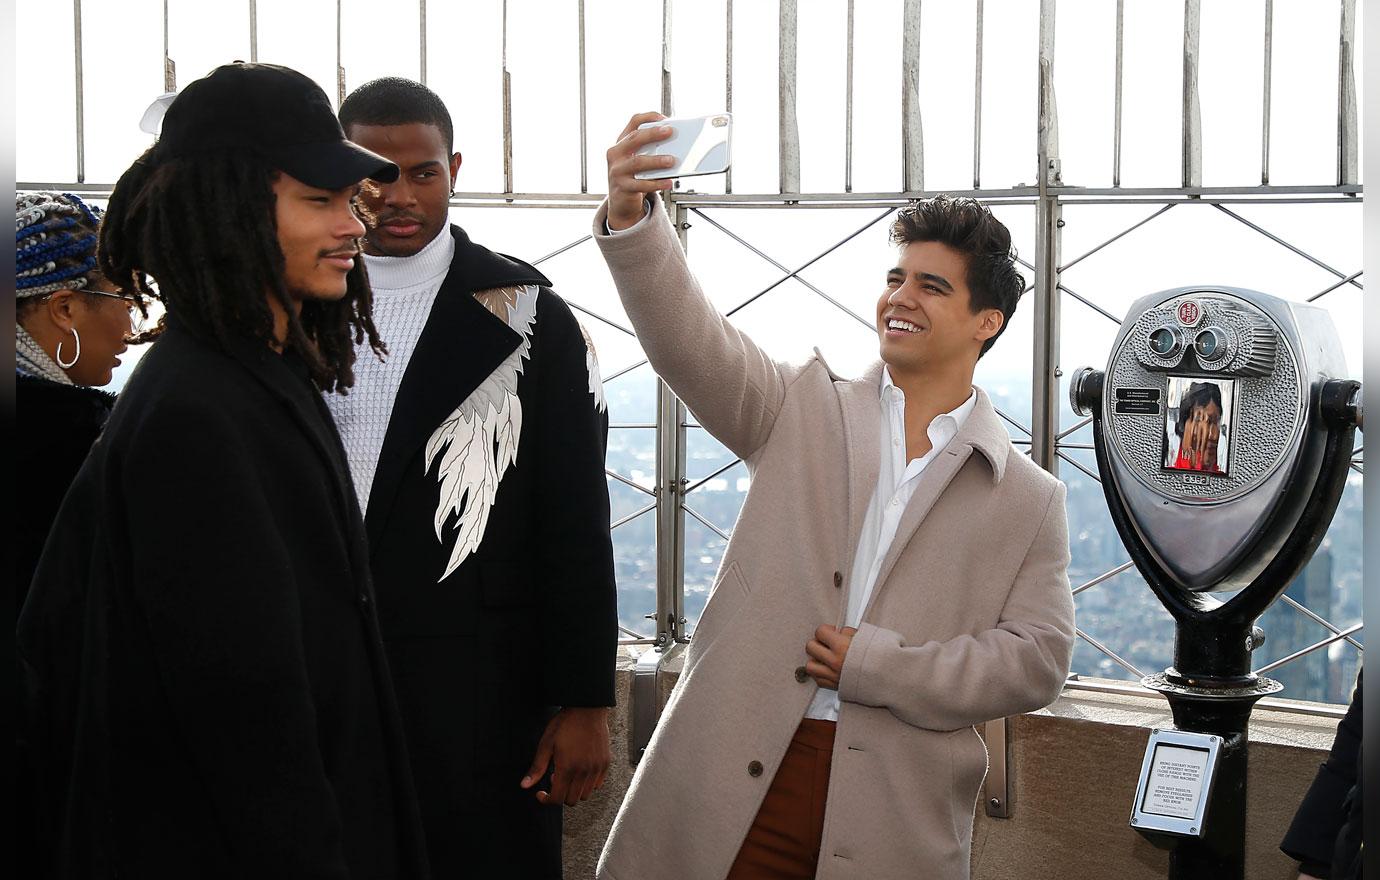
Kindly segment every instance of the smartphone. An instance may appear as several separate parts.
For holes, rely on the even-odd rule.
[[[672,127],[674,133],[668,139],[645,146],[637,152],[642,155],[672,155],[677,162],[670,167],[638,172],[634,177],[646,180],[705,175],[726,172],[730,165],[732,118],[727,112],[702,117],[669,119],[642,124],[639,129],[666,125]]]

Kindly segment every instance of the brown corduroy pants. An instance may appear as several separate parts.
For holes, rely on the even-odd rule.
[[[836,724],[831,721],[803,719],[789,746],[726,880],[813,880],[819,856]]]

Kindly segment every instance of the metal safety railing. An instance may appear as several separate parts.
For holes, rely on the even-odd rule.
[[[1033,328],[1029,425],[1006,411],[1000,415],[1022,435],[1015,440],[1040,466],[1058,474],[1061,464],[1094,481],[1097,471],[1078,459],[1088,446],[1073,439],[1091,420],[1060,425],[1060,335],[1064,310],[1083,307],[1117,325],[1121,319],[1094,293],[1075,291],[1065,274],[1107,249],[1129,247],[1138,231],[1188,211],[1212,208],[1335,278],[1305,301],[1316,302],[1341,289],[1363,290],[1361,269],[1340,269],[1230,206],[1298,204],[1345,205],[1359,202],[1355,0],[1338,0],[1338,69],[1335,95],[1316,96],[1337,103],[1334,179],[1307,185],[1271,185],[1276,4],[1265,0],[1262,34],[1260,185],[1208,187],[1203,180],[1203,137],[1200,74],[1203,60],[1201,0],[1185,0],[1183,6],[1178,187],[1122,187],[1126,12],[1124,0],[1116,0],[1112,40],[1111,186],[1075,186],[1063,180],[1055,89],[1057,0],[1040,0],[1035,47],[1035,184],[999,188],[982,186],[984,65],[987,30],[985,2],[974,0],[971,190],[951,191],[990,203],[1034,208],[1034,260],[1021,263],[1031,276]],[[667,199],[683,243],[690,246],[688,217],[699,218],[782,275],[729,310],[730,315],[791,281],[868,328],[872,322],[805,275],[818,261],[887,218],[898,206],[927,195],[919,51],[926,21],[920,0],[903,0],[900,11],[900,175],[895,192],[855,192],[855,2],[846,0],[840,49],[845,57],[842,192],[801,192],[801,157],[799,77],[800,15],[798,0],[778,0],[778,192],[737,193],[732,172],[725,177],[723,194],[674,192]],[[629,642],[666,645],[686,641],[684,534],[687,515],[726,541],[730,533],[686,501],[708,479],[686,480],[685,434],[689,421],[684,406],[658,380],[655,423],[614,425],[656,431],[656,477],[651,487],[610,469],[608,478],[637,492],[643,503],[610,523],[615,531],[648,514],[656,518],[656,604],[650,633],[620,627]],[[578,192],[520,192],[515,187],[512,72],[509,65],[509,0],[502,0],[500,42],[502,191],[456,193],[452,206],[591,210],[602,197],[589,191],[586,3],[577,0],[576,57],[580,172]],[[810,209],[870,208],[879,212],[850,235],[792,269],[709,210],[751,207]],[[1065,207],[1145,205],[1149,212],[1070,260],[1061,253]],[[82,0],[73,0],[76,139],[75,182],[19,182],[18,189],[62,189],[102,196],[110,186],[86,183],[85,83],[82,66]],[[1261,668],[1270,671],[1339,643],[1361,652],[1360,624],[1340,628],[1286,595],[1284,604],[1328,633],[1315,643]],[[673,110],[672,0],[661,0],[660,108],[669,116]],[[733,111],[735,75],[735,2],[725,0],[723,103]],[[335,93],[338,101],[347,93],[343,1],[336,0]],[[1095,633],[1079,630],[1079,637],[1128,674],[1143,672]],[[176,67],[170,51],[168,1],[162,2],[164,91],[176,90]],[[583,315],[634,339],[632,328],[572,298],[570,305]],[[1073,592],[1082,596],[1130,569],[1124,562],[1081,582]],[[427,80],[427,2],[418,0],[420,77]],[[247,0],[250,60],[258,58],[258,2]],[[545,255],[538,263],[591,243],[587,234]],[[606,376],[607,384],[647,364],[643,358]],[[1351,466],[1363,474],[1363,451],[1357,447]],[[710,476],[719,476],[738,462],[731,461]]]

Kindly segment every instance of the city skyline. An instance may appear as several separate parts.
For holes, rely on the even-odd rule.
[[[1136,571],[1130,569],[1076,595],[1076,620],[1080,628],[1147,675],[1169,666],[1173,651],[1174,623]],[[1362,621],[1362,499],[1360,475],[1353,473],[1320,550],[1287,591],[1289,596],[1342,630]],[[1058,474],[1068,488],[1071,586],[1076,587],[1128,561],[1127,555],[1111,522],[1100,486],[1076,468],[1065,465]],[[650,511],[613,531],[621,625],[649,636],[654,629],[644,615],[655,610],[655,516]],[[1280,698],[1335,703],[1348,702],[1360,658],[1359,651],[1343,640],[1269,672],[1287,686]],[[685,609],[690,633],[708,597],[726,541],[692,516],[685,517]],[[1259,623],[1267,637],[1252,662],[1257,669],[1331,636],[1330,631],[1280,600],[1270,607]],[[730,533],[750,481],[741,462],[687,495],[686,503],[721,530]],[[650,490],[655,480],[655,431],[647,428],[617,428],[611,431],[607,467]],[[655,389],[649,377],[606,388],[613,423],[637,423],[653,405]],[[693,483],[733,461],[733,456],[699,427],[687,428],[687,478]],[[1137,678],[1083,638],[1076,643],[1072,671],[1078,675],[1133,681]],[[650,498],[609,477],[613,522],[644,507]],[[1028,394],[1013,380],[998,403],[1018,412],[1029,409]],[[1351,637],[1364,646],[1364,630]],[[1086,465],[1096,472],[1090,453]]]

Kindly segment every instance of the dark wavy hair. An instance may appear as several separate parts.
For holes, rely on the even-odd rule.
[[[347,294],[339,301],[305,300],[296,311],[285,283],[285,259],[278,240],[273,183],[277,172],[254,155],[230,152],[208,153],[186,158],[163,159],[154,145],[123,174],[113,190],[100,230],[98,257],[101,272],[124,293],[138,293],[160,299],[171,317],[186,321],[192,328],[223,348],[236,338],[273,343],[273,319],[267,297],[275,297],[290,317],[286,344],[299,352],[318,388],[343,392],[354,384],[355,345],[368,341],[375,353],[387,352],[372,322],[372,297],[362,260],[347,274]]]
[[[1024,281],[1015,268],[1015,255],[1009,230],[984,206],[974,199],[941,194],[929,199],[916,202],[900,211],[891,228],[890,235],[893,244],[904,246],[914,242],[939,242],[963,254],[967,264],[965,280],[970,291],[970,310],[975,314],[983,310],[995,308],[1002,312],[1004,319],[1001,329],[983,344],[979,357],[985,354],[1008,327],[1024,288]]]

